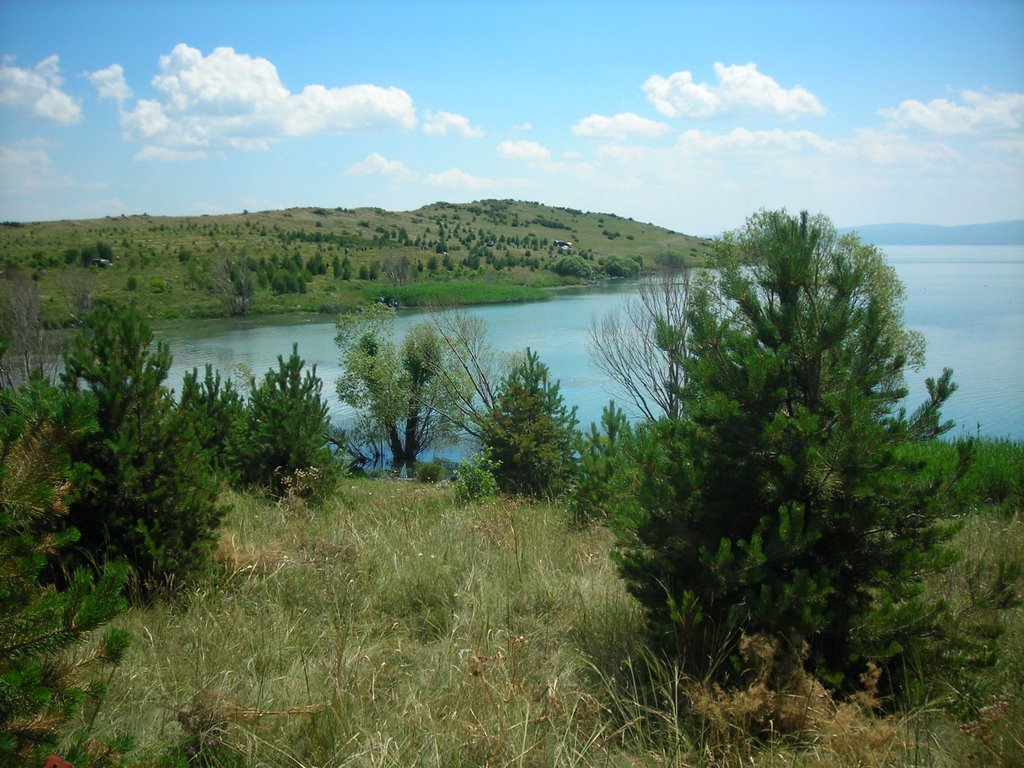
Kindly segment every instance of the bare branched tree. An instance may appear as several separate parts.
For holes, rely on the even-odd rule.
[[[253,303],[255,288],[248,257],[244,255],[239,258],[237,262],[232,261],[222,252],[214,260],[212,267],[212,282],[214,292],[220,295],[230,315],[235,316],[243,316],[247,315]]]
[[[60,344],[56,332],[47,330],[42,319],[40,298],[36,283],[27,275],[21,272],[16,273],[0,280],[0,387],[13,388],[28,380],[33,375],[39,375],[51,381],[55,380],[60,366]]]
[[[437,373],[448,390],[457,395],[450,400],[454,410],[447,415],[460,428],[476,438],[482,418],[494,405],[498,386],[511,367],[513,357],[500,352],[487,342],[487,325],[481,318],[459,311],[447,309],[433,309],[429,315],[445,347],[447,363]]]
[[[381,262],[381,270],[392,285],[399,286],[405,285],[408,280],[411,267],[411,259],[406,255],[398,255],[391,253],[387,253],[383,258]]]
[[[590,351],[595,364],[628,399],[643,417],[653,420],[661,416],[676,420],[681,414],[681,396],[686,382],[682,362],[685,356],[687,339],[686,313],[690,284],[689,270],[685,267],[681,272],[661,275],[641,283],[638,295],[626,300],[621,310],[607,313],[603,318],[592,318],[590,329]]]
[[[72,325],[81,326],[85,317],[94,309],[93,295],[96,278],[93,270],[87,267],[71,267],[61,270],[58,276],[58,281],[63,299]]]

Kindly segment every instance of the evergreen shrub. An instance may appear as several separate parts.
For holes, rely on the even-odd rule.
[[[913,658],[934,632],[944,607],[922,599],[922,578],[949,562],[941,501],[967,465],[969,445],[962,447],[954,469],[939,477],[899,452],[911,440],[930,440],[948,427],[938,421],[938,409],[955,388],[949,371],[928,387],[932,400],[908,419],[901,409],[906,368],[921,357],[918,339],[902,327],[902,285],[877,249],[836,233],[828,219],[780,212],[757,213],[741,231],[728,234],[715,244],[716,272],[705,274],[691,298],[683,419],[652,422],[631,456],[637,477],[633,498],[613,511],[621,573],[646,609],[653,640],[695,674],[729,677],[730,664],[713,665],[732,656],[741,633],[765,635],[791,654],[806,651],[807,669],[834,685],[854,683],[869,659],[887,665],[891,673]]]
[[[525,359],[514,367],[498,387],[493,407],[485,414],[479,427],[481,443],[497,466],[496,479],[502,492],[538,497],[559,495],[568,488],[576,469],[575,449],[577,420],[575,407],[567,407],[561,394],[559,382],[550,380],[549,370],[536,353],[528,349]]]
[[[88,402],[98,429],[72,441],[71,458],[89,469],[86,479],[74,489],[67,522],[81,533],[76,554],[66,558],[68,564],[103,563],[123,559],[134,569],[142,590],[187,581],[203,573],[212,552],[224,508],[217,502],[218,486],[191,419],[176,406],[165,384],[172,360],[166,343],[155,344],[147,321],[135,310],[103,306],[87,316],[66,357],[62,385],[66,392],[78,394]]]
[[[295,493],[296,485],[291,481],[299,471],[303,472],[302,495],[318,497],[332,488],[339,472],[325,438],[330,426],[327,404],[322,395],[323,382],[316,374],[316,366],[305,370],[305,362],[299,355],[296,343],[288,359],[278,355],[278,369],[270,369],[259,382],[250,380],[251,394],[241,427],[236,437],[235,462],[242,482],[268,488],[275,494]]]
[[[89,682],[85,671],[100,664],[118,665],[128,645],[127,633],[111,629],[89,652],[81,648],[94,633],[125,610],[122,592],[127,576],[124,566],[116,562],[104,566],[97,581],[87,568],[70,573],[62,590],[46,585],[47,571],[55,565],[54,558],[77,540],[77,531],[64,526],[73,470],[68,453],[70,443],[96,429],[84,400],[35,380],[19,391],[0,390],[0,765],[42,766],[48,752],[58,748],[77,765],[100,764],[88,757],[97,752],[110,756],[127,748],[131,740],[123,737],[112,744],[98,745],[87,728],[69,734],[70,720],[85,705],[97,708],[105,693],[103,686]]]

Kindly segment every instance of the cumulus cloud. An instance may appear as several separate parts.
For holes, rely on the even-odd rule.
[[[345,170],[345,175],[354,176],[378,176],[408,177],[413,174],[401,161],[389,160],[377,152],[373,152],[361,161],[355,163]]]
[[[422,130],[428,135],[441,136],[454,136],[464,138],[479,138],[485,135],[484,130],[478,127],[472,126],[467,118],[461,115],[438,110],[435,114],[427,111]]]
[[[549,160],[551,155],[550,151],[542,145],[536,142],[525,140],[507,140],[498,145],[498,156],[509,159],[532,162],[541,162]]]
[[[760,72],[755,64],[725,66],[716,62],[714,68],[717,84],[695,82],[690,71],[680,71],[665,77],[653,74],[642,86],[648,100],[660,113],[670,117],[704,118],[736,112],[755,111],[767,113],[786,119],[804,116],[822,116],[827,112],[816,96],[801,86],[785,89],[772,78]]]
[[[101,99],[116,101],[120,105],[132,97],[133,93],[132,89],[128,86],[124,76],[123,68],[117,64],[113,64],[105,68],[86,75],[90,82],[97,90]]]
[[[584,118],[571,127],[572,132],[579,136],[619,140],[627,140],[630,136],[655,137],[665,134],[670,127],[664,123],[648,119],[629,112],[608,116],[594,114]]]
[[[945,99],[935,99],[927,103],[914,100],[903,101],[898,107],[879,110],[893,128],[904,130],[917,130],[948,136],[1009,131],[1019,131],[1024,125],[1024,93],[994,93],[966,90],[961,93],[961,104]]]
[[[361,84],[329,88],[315,83],[294,94],[283,85],[274,64],[267,59],[236,52],[232,47],[218,47],[208,55],[183,43],[159,58],[159,73],[151,82],[157,98],[138,100],[132,108],[123,110],[121,118],[125,139],[145,141],[149,145],[192,152],[216,147],[249,150],[265,149],[276,140],[320,134],[343,134],[374,130],[410,131],[418,124],[412,98],[400,88]],[[88,75],[102,97],[122,101],[131,94],[120,67],[116,64]],[[150,151],[143,153],[155,160],[159,155]]]
[[[5,57],[0,65],[0,106],[7,106],[26,113],[35,118],[54,122],[64,125],[77,124],[81,119],[81,109],[79,104],[61,89],[63,81],[60,75],[59,58],[56,54],[41,60],[33,69],[24,69],[13,66],[13,58]]]
[[[456,167],[446,171],[434,174],[430,174],[424,177],[424,182],[430,186],[443,187],[454,189],[463,189],[478,190],[492,187],[494,183],[492,179],[474,176]]]

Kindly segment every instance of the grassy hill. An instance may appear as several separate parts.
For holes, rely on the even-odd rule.
[[[6,278],[28,274],[37,283],[45,319],[57,325],[68,323],[84,298],[132,302],[153,318],[225,316],[232,313],[224,291],[244,280],[253,286],[251,313],[334,312],[379,296],[394,296],[404,303],[478,303],[536,298],[546,288],[596,277],[615,276],[640,264],[645,271],[700,259],[708,244],[705,240],[617,216],[508,200],[487,200],[466,204],[435,203],[410,212],[390,212],[374,208],[344,209],[304,208],[213,216],[169,217],[125,216],[91,220],[26,223],[6,222],[0,229],[0,261]]]

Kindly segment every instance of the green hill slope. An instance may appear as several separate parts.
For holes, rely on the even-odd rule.
[[[436,203],[410,212],[390,212],[374,208],[346,209],[309,208],[197,217],[124,216],[93,220],[3,224],[0,228],[0,263],[8,280],[31,278],[38,287],[44,315],[53,324],[67,324],[88,300],[132,301],[153,318],[225,316],[234,313],[335,312],[376,297],[394,296],[406,305],[434,301],[476,303],[536,297],[541,289],[582,280],[627,274],[641,265],[645,271],[701,259],[708,241],[616,216],[509,200],[485,200],[467,204]]]

